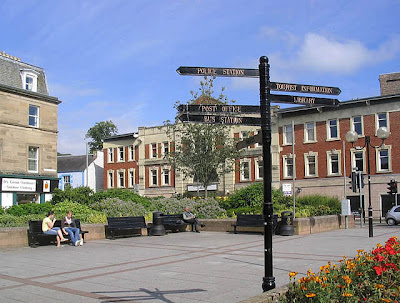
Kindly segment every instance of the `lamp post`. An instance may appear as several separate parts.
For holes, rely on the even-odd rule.
[[[371,193],[370,170],[370,155],[369,148],[371,147],[375,149],[379,148],[383,145],[385,140],[389,137],[390,133],[386,127],[380,127],[377,131],[377,137],[382,140],[381,144],[378,146],[371,145],[370,136],[365,136],[365,142],[363,147],[355,147],[356,150],[362,150],[366,147],[367,157],[368,190],[369,208],[368,206],[369,228],[369,237],[373,237],[373,218],[371,200]],[[352,144],[352,147],[354,147],[354,143],[358,140],[358,133],[354,131],[349,131],[346,135],[346,141]]]

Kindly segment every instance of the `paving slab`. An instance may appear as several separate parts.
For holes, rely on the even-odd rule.
[[[36,248],[9,248],[0,250],[0,302],[41,302],[53,300],[59,302],[177,302],[211,302],[215,303],[238,302],[258,295],[263,292],[261,287],[264,274],[264,236],[256,233],[242,233],[204,232],[198,233],[183,232],[159,236],[126,238],[115,240],[96,240],[87,242],[82,248],[65,245],[60,249],[53,246],[43,246]],[[329,262],[337,263],[343,256],[352,257],[357,254],[357,249],[371,250],[378,243],[384,243],[390,236],[400,236],[400,226],[388,226],[384,224],[375,224],[373,238],[368,237],[368,226],[308,235],[284,237],[280,236],[273,236],[273,271],[277,287],[287,284],[289,271],[298,271],[300,275],[306,275],[307,270],[318,271],[320,266],[325,265]]]

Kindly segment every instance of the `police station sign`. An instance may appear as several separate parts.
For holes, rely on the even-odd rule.
[[[11,178],[3,178],[2,181],[2,191],[13,191],[32,192],[36,192],[36,180],[25,179]]]

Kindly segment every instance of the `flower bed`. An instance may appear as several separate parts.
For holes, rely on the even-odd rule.
[[[295,281],[297,272],[292,272],[289,274],[290,280],[289,289],[281,302],[320,302],[318,303],[331,302],[400,302],[400,243],[397,237],[391,237],[383,247],[380,243],[370,252],[359,250],[355,258],[351,259],[344,258],[339,261],[340,265],[328,263],[326,266],[320,266],[320,272],[316,274],[309,270],[306,276]]]

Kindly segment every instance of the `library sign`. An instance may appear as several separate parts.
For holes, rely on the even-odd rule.
[[[28,192],[36,192],[36,180],[27,179],[9,178],[2,178],[2,191],[7,191]]]

